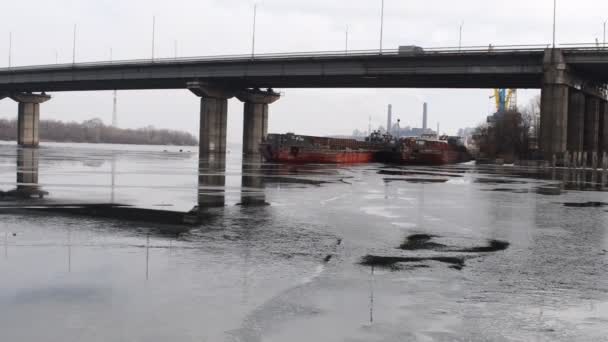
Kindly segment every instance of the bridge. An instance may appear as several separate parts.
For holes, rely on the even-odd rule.
[[[48,92],[141,89],[187,89],[201,98],[200,125],[200,155],[224,153],[226,149],[227,100],[235,96],[244,103],[243,153],[249,155],[258,153],[258,146],[267,133],[269,105],[281,97],[273,89],[279,88],[542,88],[540,144],[546,158],[562,158],[566,151],[574,153],[599,153],[608,150],[608,107],[606,87],[608,80],[608,50],[594,45],[568,45],[557,48],[541,45],[511,46],[490,46],[481,47],[447,48],[426,48],[422,51],[406,52],[396,50],[323,52],[225,56],[43,65],[0,69],[0,98],[9,97],[19,103],[18,116],[18,144],[25,146],[37,146],[40,104],[50,99]]]

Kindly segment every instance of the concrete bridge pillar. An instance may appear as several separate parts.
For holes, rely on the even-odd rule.
[[[541,92],[541,135],[540,144],[545,160],[551,160],[552,156],[556,154],[561,154],[566,151],[567,147],[568,127],[569,88],[567,85],[555,84],[550,84],[544,86]]]
[[[599,139],[600,99],[594,96],[589,95],[586,99],[585,121],[584,128],[584,149],[590,155],[598,151]]]
[[[276,93],[271,88],[266,91],[256,90],[250,90],[242,91],[237,94],[237,98],[244,103],[243,134],[243,155],[260,155],[259,146],[266,138],[268,131],[268,116],[269,104],[276,102],[280,98],[280,94]]]
[[[48,101],[51,97],[43,93],[41,94],[19,93],[17,94],[11,94],[10,96],[14,101],[18,102],[18,145],[26,147],[37,147],[39,144],[39,123],[40,103]]]
[[[608,152],[608,102],[605,100],[601,100],[600,104],[599,119],[599,139],[598,152],[601,156],[604,152]]]
[[[585,118],[585,95],[580,91],[574,89],[570,89],[569,95],[568,118],[567,130],[568,134],[567,141],[567,150],[573,153],[583,151],[584,124]]]
[[[200,157],[211,154],[225,154],[226,150],[227,120],[227,106],[228,100],[234,96],[234,93],[224,88],[207,84],[200,82],[189,82],[188,89],[197,96],[201,97],[200,116],[199,153]]]

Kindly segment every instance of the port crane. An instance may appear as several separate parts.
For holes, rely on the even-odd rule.
[[[509,110],[516,110],[517,104],[517,89],[494,89],[494,95],[489,98],[494,98],[496,105],[496,112],[498,113],[503,112]]]

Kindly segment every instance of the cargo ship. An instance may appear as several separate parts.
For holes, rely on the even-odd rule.
[[[436,165],[453,164],[466,162],[472,159],[466,148],[459,137],[453,137],[443,136],[438,139],[435,135],[421,137],[401,138],[392,146],[386,148],[378,153],[377,160],[381,162],[402,164],[409,165]]]
[[[338,164],[343,163],[349,164],[374,162],[376,159],[376,153],[383,148],[383,144],[377,142],[367,141],[361,141],[354,139],[348,139],[321,137],[298,135],[291,133],[285,134],[269,134],[264,142],[260,145],[260,151],[266,161],[271,162],[294,163],[334,163]]]

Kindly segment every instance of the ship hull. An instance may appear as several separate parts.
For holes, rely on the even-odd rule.
[[[400,158],[399,163],[403,164],[416,165],[439,165],[454,164],[463,162],[468,161],[463,159],[460,152],[454,151],[443,151],[435,153],[421,153],[405,154]]]
[[[265,160],[269,162],[290,163],[297,163],[301,164],[308,163],[346,164],[369,163],[374,162],[374,151],[334,151],[312,150],[306,150],[300,149],[296,151],[285,147],[284,149],[268,150],[268,148],[264,154]]]

